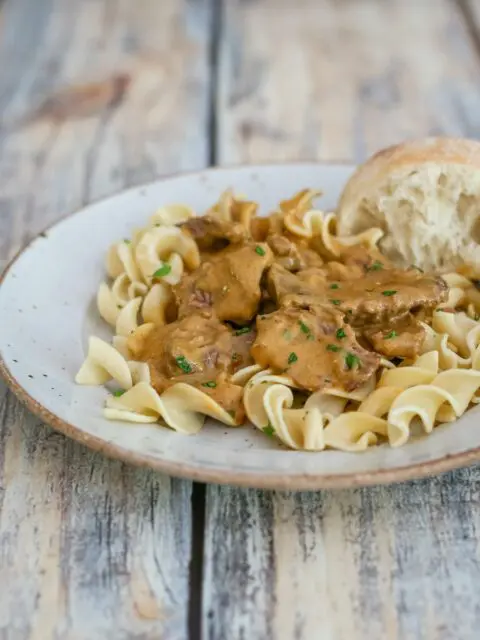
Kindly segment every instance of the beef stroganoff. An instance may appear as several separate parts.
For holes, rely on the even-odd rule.
[[[104,384],[113,380],[119,387],[106,399],[105,418],[138,423],[159,422],[187,435],[199,432],[207,415],[233,428],[247,421],[292,449],[361,451],[385,441],[396,447],[406,443],[416,422],[428,433],[439,423],[454,421],[480,399],[477,393],[480,386],[480,295],[474,282],[459,273],[428,274],[413,266],[399,270],[377,249],[384,232],[376,227],[348,237],[337,236],[335,214],[319,211],[313,204],[320,192],[304,190],[279,205],[268,217],[257,217],[257,204],[225,192],[214,206],[199,218],[188,206],[170,205],[157,211],[146,226],[113,246],[107,254],[107,272],[111,282],[101,284],[96,297],[99,315],[115,329],[112,344],[90,337],[87,357],[75,378],[79,384]]]

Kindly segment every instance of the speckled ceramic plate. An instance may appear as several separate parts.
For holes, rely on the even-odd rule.
[[[234,430],[209,420],[198,436],[182,436],[166,428],[106,421],[101,415],[106,392],[103,388],[82,387],[74,384],[74,376],[85,356],[87,337],[91,334],[109,338],[109,330],[96,313],[94,298],[98,285],[104,277],[104,258],[110,243],[128,235],[131,229],[142,224],[156,208],[165,203],[181,201],[200,211],[205,210],[227,186],[258,201],[265,213],[279,201],[304,187],[319,187],[325,191],[324,207],[334,207],[341,189],[353,168],[346,166],[310,164],[285,165],[218,169],[174,177],[133,189],[91,205],[54,226],[34,239],[5,270],[0,285],[0,370],[12,390],[36,414],[59,431],[110,456],[145,465],[166,473],[206,481],[272,488],[306,489],[392,482],[444,471],[467,464],[480,458],[480,427],[478,410],[472,410],[455,423],[436,428],[432,435],[413,440],[400,449],[391,449],[386,444],[358,454],[329,451],[314,453],[288,451],[248,425]]]

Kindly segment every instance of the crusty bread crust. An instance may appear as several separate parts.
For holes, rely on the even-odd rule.
[[[409,141],[381,150],[359,167],[346,184],[338,204],[338,231],[341,236],[359,233],[369,227],[378,226],[385,232],[379,246],[385,254],[401,267],[413,263],[427,269],[445,269],[454,268],[467,261],[476,263],[476,269],[480,270],[480,142],[466,139],[436,137]]]
[[[459,138],[439,137],[431,137],[422,139],[412,140],[388,147],[376,153],[356,170],[347,183],[341,195],[338,207],[339,223],[339,231],[342,235],[346,230],[342,228],[350,217],[352,208],[356,208],[361,198],[367,193],[371,193],[381,181],[390,174],[409,165],[415,168],[423,163],[454,164],[466,165],[480,170],[480,141]]]

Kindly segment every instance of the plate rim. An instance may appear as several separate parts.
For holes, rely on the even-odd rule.
[[[8,367],[0,351],[0,376],[12,392],[31,412],[57,431],[95,451],[114,459],[151,469],[171,476],[199,482],[263,489],[282,490],[305,490],[338,489],[396,483],[436,475],[471,465],[480,460],[480,446],[455,454],[447,454],[435,460],[414,463],[392,469],[380,469],[373,471],[336,474],[312,473],[291,476],[278,473],[267,475],[258,472],[231,470],[219,470],[205,468],[199,463],[182,463],[157,458],[148,454],[135,452],[91,434],[61,418],[38,402],[17,380]],[[4,267],[0,276],[0,288],[14,265],[36,240],[58,225],[83,212],[86,208],[129,192],[178,177],[196,176],[215,172],[247,169],[252,170],[294,165],[329,167],[338,166],[355,168],[355,163],[339,161],[334,162],[298,160],[259,163],[226,165],[185,172],[174,172],[149,181],[117,191],[93,200],[44,228],[17,251]]]

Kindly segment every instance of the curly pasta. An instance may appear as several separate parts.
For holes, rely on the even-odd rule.
[[[259,205],[255,202],[250,202],[239,196],[234,196],[232,189],[227,189],[221,195],[219,199],[205,214],[226,222],[236,222],[241,224],[245,229],[249,230],[252,219],[255,215]]]
[[[147,418],[151,421],[163,420],[169,427],[180,433],[189,434],[197,433],[203,425],[205,416],[209,416],[229,426],[236,426],[234,419],[222,407],[206,394],[190,385],[183,383],[178,383],[169,388],[159,395],[151,385],[144,382],[139,382],[119,398],[109,397],[104,411],[106,417],[123,420],[129,422],[144,422],[143,418]]]
[[[450,273],[443,276],[449,287],[448,299],[439,305],[427,322],[421,322],[426,335],[420,357],[397,365],[394,359],[381,358],[380,375],[374,374],[365,385],[351,392],[334,388],[305,395],[285,372],[280,374],[256,364],[245,366],[230,375],[231,384],[243,388],[243,403],[247,417],[256,428],[280,441],[291,449],[317,451],[329,448],[353,452],[363,451],[380,442],[388,442],[393,448],[405,444],[411,436],[413,424],[420,423],[427,435],[439,424],[456,420],[472,405],[480,403],[480,293],[469,279],[459,273]],[[87,356],[76,377],[78,384],[102,384],[114,380],[122,389],[107,399],[104,414],[106,418],[134,423],[161,423],[183,434],[198,433],[207,415],[229,426],[237,426],[232,412],[228,412],[205,391],[183,382],[175,382],[160,394],[152,387],[149,365],[132,359],[136,341],[143,339],[155,326],[167,324],[173,297],[173,286],[180,282],[185,272],[200,266],[201,258],[197,242],[178,226],[195,216],[195,212],[186,205],[174,204],[157,209],[145,227],[134,230],[131,239],[115,243],[107,252],[106,269],[111,283],[101,282],[96,298],[99,314],[115,331],[111,345],[95,337],[90,338]],[[321,195],[319,191],[305,189],[289,200],[283,200],[272,217],[272,225],[311,247],[315,247],[322,259],[337,260],[350,246],[361,245],[373,250],[383,235],[382,229],[373,228],[353,236],[339,237],[336,232],[336,215],[313,208],[313,200]],[[206,213],[223,222],[239,223],[248,231],[258,204],[236,196],[228,189]]]

